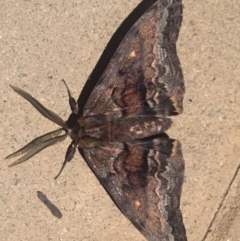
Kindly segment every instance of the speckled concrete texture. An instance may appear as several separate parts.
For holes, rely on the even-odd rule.
[[[0,225],[1,240],[8,241],[25,240],[44,241],[48,240],[77,241],[145,241],[142,236],[118,210],[81,157],[77,154],[57,181],[53,179],[61,166],[69,140],[43,151],[24,164],[8,169],[9,161],[2,159],[7,155],[15,151],[36,137],[57,128],[54,124],[42,117],[30,104],[13,92],[9,85],[15,85],[29,92],[46,106],[60,115],[63,119],[67,119],[69,112],[67,93],[60,79],[65,78],[73,94],[77,98],[84,84],[112,35],[121,23],[141,0],[124,0],[120,1],[98,0],[91,1],[83,0],[58,1],[54,0],[9,0],[0,2],[0,114]],[[240,143],[240,0],[193,1],[185,0],[184,19],[178,43],[178,52],[184,73],[186,88],[183,114],[174,118],[174,124],[167,134],[181,141],[186,164],[185,178],[181,205],[189,241],[240,241],[239,225],[240,219],[239,185]],[[37,191],[43,192],[60,210],[63,215],[61,219],[55,218],[37,197]]]

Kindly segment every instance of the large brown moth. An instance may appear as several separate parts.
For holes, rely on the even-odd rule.
[[[12,86],[13,90],[27,100],[44,116],[59,125],[60,129],[51,132],[37,138],[6,158],[24,155],[9,166],[16,165],[26,161],[40,151],[63,140],[68,136],[73,140],[67,150],[65,159],[57,178],[65,166],[72,158],[77,148],[115,203],[122,212],[149,241],[187,241],[186,234],[180,209],[180,197],[184,174],[184,162],[181,150],[181,145],[177,140],[171,139],[164,133],[171,125],[171,120],[169,116],[180,114],[183,109],[182,105],[184,92],[184,84],[182,71],[176,51],[176,44],[182,20],[182,12],[183,8],[181,0],[158,0],[136,21],[121,42],[90,95],[82,111],[79,111],[78,102],[72,97],[68,87],[69,100],[72,113],[67,121],[63,121],[59,116],[45,107],[25,91]]]

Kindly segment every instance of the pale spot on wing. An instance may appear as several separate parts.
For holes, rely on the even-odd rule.
[[[136,53],[137,52],[133,51],[130,53],[130,57],[136,57]]]
[[[140,205],[141,207],[141,204],[139,200],[136,200],[135,202],[135,206],[139,207]]]

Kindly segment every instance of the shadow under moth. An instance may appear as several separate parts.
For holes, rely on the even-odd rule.
[[[158,0],[134,23],[120,43],[104,71],[99,78],[84,106],[83,111],[79,111],[79,101],[75,101],[67,87],[71,112],[69,119],[65,121],[52,111],[45,107],[28,93],[12,85],[12,89],[28,101],[45,117],[57,124],[60,128],[39,137],[6,158],[10,158],[23,155],[9,166],[14,166],[24,162],[45,148],[62,141],[69,135],[72,141],[67,150],[64,162],[57,178],[78,149],[82,156],[120,210],[145,237],[148,241],[186,241],[187,239],[180,209],[180,197],[184,174],[184,162],[179,141],[169,138],[165,132],[171,125],[170,117],[180,114],[183,109],[184,81],[179,59],[176,50],[176,45],[182,20],[183,5],[181,0]]]

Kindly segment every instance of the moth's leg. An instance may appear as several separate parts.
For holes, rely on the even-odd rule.
[[[75,154],[77,145],[76,145],[73,140],[72,142],[69,146],[66,153],[65,158],[65,159],[59,172],[55,178],[53,179],[57,179],[59,177],[67,163],[68,162],[70,162],[74,155]]]

